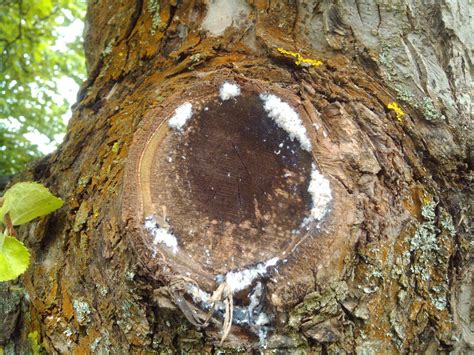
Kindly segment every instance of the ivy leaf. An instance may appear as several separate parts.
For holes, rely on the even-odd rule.
[[[9,213],[13,225],[20,225],[28,222],[34,219],[34,218],[46,215],[54,211],[63,205],[63,201],[51,194],[49,190],[41,184],[33,182],[22,182],[14,185],[6,191],[3,197],[4,200],[3,205],[0,209],[0,221],[2,221],[5,214]]]
[[[24,244],[15,238],[10,236],[6,236],[4,241],[3,246],[0,250],[0,282],[12,280],[16,278],[24,272],[25,272],[29,265],[30,259],[30,254],[28,250],[24,245]]]

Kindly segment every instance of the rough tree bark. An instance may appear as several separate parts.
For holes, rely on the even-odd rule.
[[[16,179],[41,181],[67,202],[59,212],[22,228],[21,237],[32,250],[32,267],[16,282],[0,285],[0,346],[8,353],[25,353],[39,347],[47,353],[113,353],[177,351],[261,350],[289,352],[372,353],[469,351],[473,345],[470,298],[471,292],[468,232],[472,202],[471,174],[473,166],[471,114],[472,28],[473,8],[465,1],[338,1],[202,0],[176,1],[89,1],[85,38],[89,77],[81,90],[65,141],[58,150]],[[218,309],[206,326],[207,306],[193,297],[192,288],[211,294],[223,281],[215,276],[252,267],[277,255],[279,262],[246,289],[227,298],[220,294]],[[258,93],[274,93],[298,112],[311,140],[311,153],[304,151],[271,121],[259,105]],[[332,192],[331,209],[323,219],[303,233],[291,234],[311,207],[310,197],[306,192],[312,163],[328,179]],[[180,250],[176,255],[162,245],[153,243],[144,219],[148,214],[174,228]],[[194,104],[189,133],[176,133],[166,125],[176,108],[187,102]],[[224,81],[239,84],[242,94],[233,101],[219,101],[218,90]],[[221,346],[226,301],[234,304],[234,324]],[[296,151],[292,172],[277,153],[280,140]],[[324,63],[319,66],[297,64],[294,57],[278,47]],[[406,114],[399,119],[387,105],[397,102]],[[287,193],[294,174],[299,198]],[[226,171],[243,178],[242,183],[224,180]],[[214,183],[223,202],[212,201]],[[244,322],[238,312],[248,312],[251,303],[254,308]],[[268,134],[268,145],[258,140]]]

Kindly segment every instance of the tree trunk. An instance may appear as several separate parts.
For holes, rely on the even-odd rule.
[[[18,282],[1,285],[0,314],[0,344],[7,353],[24,353],[38,348],[48,353],[126,353],[174,351],[192,352],[278,350],[285,352],[374,353],[468,351],[474,344],[470,315],[471,273],[468,234],[472,204],[471,175],[473,166],[471,114],[472,24],[473,8],[465,1],[283,1],[257,0],[121,1],[89,2],[85,38],[89,78],[82,88],[62,147],[16,179],[41,181],[66,202],[61,211],[22,228],[21,237],[32,251],[32,265]]]

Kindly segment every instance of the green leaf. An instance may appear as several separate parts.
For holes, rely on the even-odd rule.
[[[24,244],[15,238],[10,236],[6,236],[4,242],[3,246],[0,251],[0,282],[12,280],[16,278],[20,275],[26,271],[29,265],[30,258],[30,254],[28,250],[24,245]]]
[[[49,190],[41,184],[33,182],[22,182],[14,185],[6,191],[3,197],[4,201],[3,205],[0,209],[0,222],[6,213],[9,213],[13,225],[20,225],[28,222],[34,219],[34,218],[46,215],[54,211],[63,205],[63,201],[51,194]]]
[[[0,176],[9,176],[24,169],[27,163],[44,155],[45,146],[35,144],[37,138],[57,142],[66,129],[64,121],[70,104],[64,92],[72,88],[70,80],[63,80],[70,77],[79,85],[85,78],[86,73],[81,35],[74,36],[78,31],[87,6],[86,1],[60,0],[0,0],[0,150],[1,154],[0,165]]]

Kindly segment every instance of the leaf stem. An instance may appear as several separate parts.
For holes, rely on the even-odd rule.
[[[4,232],[0,233],[0,253],[3,249],[3,246],[7,231],[5,230]]]
[[[6,230],[7,230],[9,235],[15,237],[17,236],[16,232],[13,226],[13,224],[10,217],[9,213],[6,213],[4,217],[4,223],[6,226]]]

